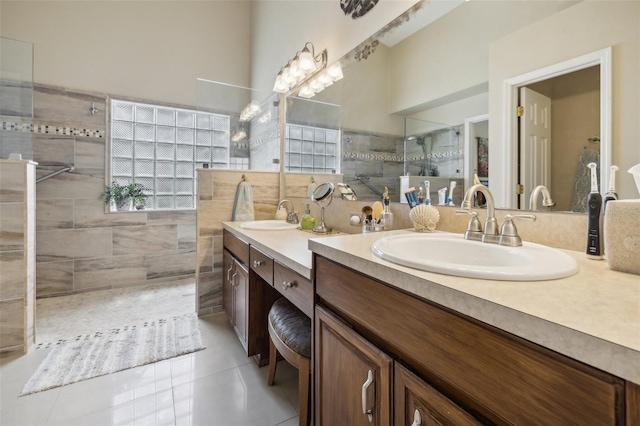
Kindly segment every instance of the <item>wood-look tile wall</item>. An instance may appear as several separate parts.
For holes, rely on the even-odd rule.
[[[26,352],[35,342],[35,269],[34,265],[35,249],[35,196],[33,188],[35,177],[35,165],[27,161],[0,160],[0,357],[13,352]]]
[[[71,173],[65,172],[36,185],[37,243],[36,247],[37,297],[50,297],[88,291],[130,286],[194,276],[196,261],[196,211],[154,211],[105,213],[105,204],[100,198],[105,188],[105,160],[107,145],[107,95],[81,92],[42,85],[34,85],[34,132],[0,131],[0,145],[14,146],[32,139],[33,160],[39,163],[38,177],[57,169],[62,164],[72,164],[76,169]],[[93,102],[98,111],[94,116],[89,112]]]
[[[279,172],[262,172],[204,169],[199,169],[198,174],[197,233],[197,257],[196,278],[198,293],[198,315],[204,315],[218,311],[222,308],[222,255],[223,251],[222,228],[222,222],[231,221],[234,197],[243,174],[252,188],[255,216],[255,220],[273,219],[276,207],[279,201]]]

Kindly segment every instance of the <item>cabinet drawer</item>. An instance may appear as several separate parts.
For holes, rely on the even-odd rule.
[[[250,246],[249,255],[249,261],[250,268],[269,284],[273,286],[273,259],[252,246]]]
[[[243,263],[247,266],[249,263],[249,244],[239,238],[233,234],[226,230],[223,230],[223,243],[224,247]]]
[[[541,424],[584,425],[588,424],[613,425],[622,423],[625,381],[515,336],[435,304],[405,293],[316,255],[315,260],[315,285],[319,303],[325,303],[351,323],[356,331],[387,352],[395,354],[437,389],[467,411],[478,414],[497,424]]]
[[[275,261],[273,274],[274,276],[274,287],[285,297],[309,317],[313,316],[313,287],[311,282],[297,273]]]

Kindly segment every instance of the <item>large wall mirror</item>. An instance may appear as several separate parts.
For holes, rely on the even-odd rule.
[[[538,167],[557,205],[550,210],[581,212],[583,193],[576,193],[584,178],[579,166],[589,158],[600,163],[602,193],[606,192],[608,166],[619,157],[621,171],[640,161],[637,150],[622,135],[638,138],[638,127],[630,118],[606,115],[627,105],[638,107],[637,79],[640,44],[638,32],[638,6],[632,2],[526,1],[421,2],[359,45],[339,61],[342,65],[344,78],[313,97],[310,102],[330,104],[339,109],[339,119],[325,127],[340,130],[340,160],[336,169],[363,199],[375,198],[386,186],[396,192],[396,200],[400,200],[401,176],[431,176],[442,171],[444,180],[460,179],[460,185],[467,189],[476,171],[494,194],[497,207],[530,209],[529,195],[534,186],[526,187],[523,195],[517,197],[515,185],[523,179],[520,164]],[[504,82],[583,56],[611,49],[614,61],[598,60],[558,71],[548,78],[526,79],[515,89],[534,91],[549,100],[551,133],[545,136],[550,145],[543,164],[526,157],[536,150],[525,146],[526,134],[519,143],[517,132],[510,127],[511,117],[505,110],[508,101]],[[619,173],[618,192],[630,198],[635,196],[632,179]],[[306,117],[301,103],[290,125],[313,121],[314,107]],[[616,106],[616,86],[624,87],[625,81],[632,83],[634,94],[624,94]],[[613,92],[601,86],[615,80]],[[415,122],[425,126],[425,131],[412,129]],[[535,176],[529,185],[540,184]],[[612,147],[620,152],[612,157]]]
[[[197,106],[199,110],[221,114],[229,117],[229,123],[223,131],[215,132],[212,141],[207,132],[198,127],[195,138],[197,166],[209,168],[234,169],[266,171],[280,171],[280,97],[277,93],[256,90],[197,78]],[[201,142],[201,131],[203,137]]]

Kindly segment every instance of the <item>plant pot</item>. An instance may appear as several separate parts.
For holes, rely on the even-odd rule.
[[[125,199],[127,200],[123,200],[120,202],[115,202],[117,211],[128,211],[132,210],[133,206],[133,200],[131,199]]]

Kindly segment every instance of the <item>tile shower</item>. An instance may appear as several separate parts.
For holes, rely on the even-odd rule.
[[[61,174],[38,184],[36,188],[36,295],[40,298],[156,282],[195,276],[195,210],[177,211],[149,211],[106,214],[104,204],[100,197],[105,187],[105,156],[107,95],[76,91],[43,85],[34,85],[33,94],[34,124],[15,124],[20,118],[3,116],[0,134],[0,149],[2,153],[19,152],[24,146],[32,147],[33,160],[39,163],[38,177],[57,169],[64,164],[74,165],[74,172]],[[207,289],[203,288],[200,295],[206,297]],[[98,111],[91,115],[92,104]]]

